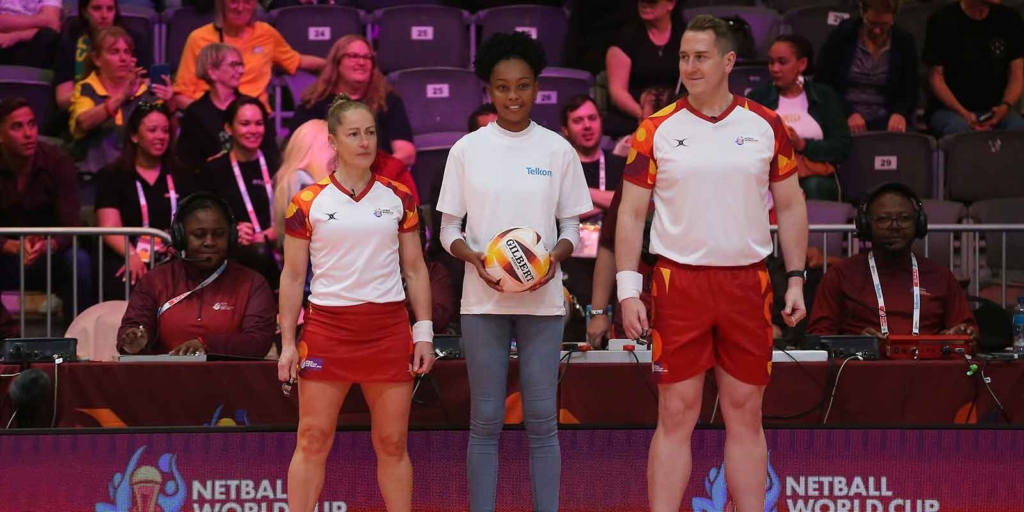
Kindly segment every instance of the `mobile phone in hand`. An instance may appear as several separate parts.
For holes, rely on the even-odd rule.
[[[163,63],[156,63],[151,65],[148,71],[148,77],[151,82],[160,84],[164,84],[163,76],[171,77],[171,69],[169,64]]]
[[[977,121],[978,123],[982,123],[986,122],[990,120],[994,117],[994,113],[993,111],[989,111],[977,117]]]

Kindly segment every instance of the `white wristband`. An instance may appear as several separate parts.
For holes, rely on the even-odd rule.
[[[616,274],[617,292],[617,297],[620,302],[626,299],[633,298],[639,298],[643,285],[643,277],[640,273],[633,271],[621,271]]]
[[[412,327],[412,336],[415,343],[425,342],[432,343],[434,334],[433,329],[433,322],[429,320],[424,320],[422,321],[417,321]]]

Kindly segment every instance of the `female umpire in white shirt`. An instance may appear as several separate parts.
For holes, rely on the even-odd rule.
[[[498,468],[498,443],[504,419],[510,340],[517,339],[524,422],[530,445],[530,469],[535,511],[557,511],[561,463],[558,439],[556,391],[564,311],[559,263],[570,257],[579,235],[579,215],[592,210],[588,187],[577,153],[563,137],[532,122],[529,115],[539,90],[537,79],[546,63],[542,46],[524,33],[496,34],[479,47],[474,65],[476,75],[488,84],[487,89],[498,115],[497,121],[463,137],[450,150],[437,208],[442,214],[442,244],[452,255],[468,263],[461,306],[463,338],[471,389],[471,426],[467,465],[471,512],[494,511]],[[496,234],[510,227],[530,227],[541,235],[542,244],[552,257],[548,272],[531,291],[517,294],[503,293],[498,282],[485,271],[483,249]],[[465,239],[460,220],[468,216]]]
[[[388,512],[410,512],[413,476],[406,443],[414,374],[427,374],[433,362],[430,284],[421,246],[416,202],[407,187],[370,173],[377,150],[375,118],[366,105],[340,94],[328,111],[328,137],[336,155],[336,172],[296,194],[286,212],[284,253],[285,263],[281,278],[280,313],[283,346],[278,369],[281,381],[291,381],[300,376],[298,441],[288,474],[289,509],[296,512],[312,512],[324,483],[326,458],[333,443],[339,411],[352,383],[359,383],[371,412],[371,437],[377,460],[378,483]],[[309,308],[301,338],[296,344],[296,325],[309,263],[313,270]],[[417,322],[410,333],[403,276]]]

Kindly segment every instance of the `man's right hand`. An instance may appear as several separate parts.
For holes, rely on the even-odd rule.
[[[867,130],[866,123],[865,119],[858,113],[855,112],[848,117],[848,124],[851,134],[863,133]]]
[[[620,302],[623,316],[623,326],[628,339],[637,339],[649,332],[646,308],[642,301],[638,298],[628,298]]]
[[[887,336],[882,334],[881,332],[875,329],[871,328],[865,328],[861,333],[862,335],[875,337],[879,339],[879,340],[883,340],[887,338]]]
[[[472,257],[468,262],[476,269],[479,276],[489,287],[499,292],[503,292],[499,279],[492,276],[487,272],[485,267],[486,255],[482,252],[474,252]]]
[[[21,244],[19,240],[13,239],[5,240],[0,250],[3,254],[10,255],[18,255],[20,251]]]
[[[587,340],[593,348],[600,348],[603,342],[607,338],[610,327],[610,317],[606,314],[592,316],[587,326]]]

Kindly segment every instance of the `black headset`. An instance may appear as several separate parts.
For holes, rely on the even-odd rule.
[[[202,204],[203,200],[211,202],[219,209],[226,218],[229,226],[228,243],[228,252],[233,251],[238,242],[238,233],[237,224],[230,207],[224,199],[216,195],[205,192],[198,192],[190,195],[181,201],[172,221],[170,230],[172,246],[180,254],[186,250],[187,244],[187,238],[184,223],[186,218],[194,212],[209,206]]]
[[[869,205],[884,192],[896,192],[908,198],[914,205],[916,212],[914,238],[923,239],[928,231],[928,219],[921,200],[917,194],[909,187],[901,183],[895,182],[888,182],[880,185],[871,191],[865,200],[858,209],[855,218],[856,237],[864,241],[872,241],[871,219],[868,211]]]

